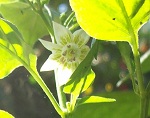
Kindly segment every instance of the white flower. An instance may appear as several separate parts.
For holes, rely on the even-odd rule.
[[[52,53],[43,65],[40,71],[45,71],[56,70],[57,74],[58,75],[54,75],[58,78],[59,85],[64,85],[68,80],[74,71],[77,67],[83,60],[86,56],[89,51],[89,47],[86,45],[85,45],[88,41],[89,40],[89,36],[81,29],[74,32],[73,34],[67,29],[63,26],[55,22],[53,22],[54,34],[56,39],[56,43],[54,43],[46,41],[40,39],[40,41],[44,46],[47,49],[51,51],[52,51]]]

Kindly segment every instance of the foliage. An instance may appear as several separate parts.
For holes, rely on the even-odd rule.
[[[91,66],[92,60],[97,57],[97,55],[99,48],[99,40],[114,41],[126,41],[124,42],[116,42],[129,71],[135,93],[141,98],[140,118],[147,118],[148,112],[148,106],[150,89],[150,81],[145,87],[142,71],[145,73],[150,71],[150,67],[146,66],[149,62],[149,51],[141,59],[142,65],[140,62],[138,35],[139,28],[145,23],[147,22],[150,17],[150,0],[131,0],[130,2],[126,0],[105,0],[101,1],[97,0],[70,0],[70,5],[74,11],[65,21],[63,18],[63,25],[67,27],[62,32],[58,31],[64,26],[59,25],[56,26],[52,19],[51,10],[46,5],[50,0],[12,0],[14,1],[6,0],[4,1],[0,0],[0,13],[2,17],[0,19],[0,55],[1,59],[0,64],[1,70],[0,77],[1,79],[7,76],[16,68],[23,65],[30,73],[43,90],[60,116],[63,118],[85,118],[90,117],[94,118],[101,117],[98,110],[97,110],[92,114],[95,107],[101,107],[102,102],[114,102],[114,99],[99,97],[101,96],[88,96],[80,99],[78,98],[81,93],[91,86],[95,77],[95,73],[92,71]],[[37,57],[34,53],[33,48],[34,44],[39,40],[43,42],[40,38],[49,34],[51,38],[51,43],[42,43],[46,47],[51,46],[52,50],[52,53],[56,53],[57,58],[61,60],[53,62],[62,62],[58,68],[54,69],[56,86],[58,97],[58,103],[45,83],[39,74],[36,67],[37,63]],[[77,45],[70,42],[71,38],[82,48],[83,41],[81,37],[86,36],[78,32],[74,32],[78,26],[78,23],[92,38],[91,48],[89,52],[81,52],[86,54],[85,58],[75,66],[66,66],[65,59],[69,61],[70,65],[77,61],[75,57],[69,57],[72,55],[79,56],[75,51],[80,49],[76,49]],[[59,67],[63,67],[62,70],[67,67],[69,73],[70,67],[76,67],[74,71],[72,71],[70,78],[65,84],[61,85],[59,84],[61,80],[58,75]],[[64,48],[59,48],[61,42],[68,50],[63,51]],[[65,94],[70,94],[70,99],[68,102]],[[73,22],[75,13],[78,22]],[[62,58],[59,57],[58,52],[62,52]],[[69,29],[75,34],[71,36],[71,32],[67,30]],[[134,59],[130,57],[132,53]],[[93,109],[90,113],[89,108]],[[86,113],[82,114],[83,110]],[[82,41],[75,41],[80,40]]]
[[[5,111],[1,110],[0,111],[0,116],[4,118],[14,118],[12,115]]]

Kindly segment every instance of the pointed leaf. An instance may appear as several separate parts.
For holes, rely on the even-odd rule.
[[[150,0],[129,0],[131,1],[125,0],[77,0],[70,0],[70,3],[72,8],[75,12],[77,19],[78,22],[83,29],[91,36],[97,39],[103,40],[114,41],[126,41],[131,42],[131,36],[130,38],[131,33],[136,32],[136,34],[138,30],[141,26],[141,24],[145,23],[150,17]],[[125,9],[123,7],[124,5]]]
[[[117,45],[120,51],[121,55],[123,58],[126,64],[129,71],[130,75],[134,75],[134,72],[135,68],[132,63],[132,57],[131,59],[132,50],[128,42],[117,42]]]
[[[94,57],[96,52],[97,52],[98,48],[99,41],[97,40],[93,45],[92,49],[89,52],[85,58],[80,64],[75,71],[71,76],[69,81],[67,83],[64,88],[64,92],[67,93],[73,93],[77,95],[77,96],[84,90],[88,88],[94,79],[95,75],[91,70],[90,65],[91,67],[91,63]],[[91,77],[91,81],[90,79]]]
[[[79,74],[78,77],[74,78],[73,78],[66,84],[64,88],[64,92],[68,93],[72,93],[78,96],[81,92],[85,91],[93,82],[95,78],[95,73],[90,69],[88,69],[88,70],[84,72],[84,70],[82,74],[81,72],[79,77]]]
[[[116,102],[95,103],[79,105],[75,110],[73,113],[71,118],[138,118],[139,113],[140,109],[137,103],[140,102],[138,98],[134,92],[132,91],[120,91],[122,92],[117,92],[103,93],[99,96],[111,97],[109,98],[115,98],[116,100]],[[130,105],[130,110],[129,108]]]
[[[21,33],[26,43],[32,46],[34,45],[34,44],[38,39],[38,38],[42,37],[47,34],[48,34],[48,32],[44,23],[40,16],[32,10],[28,4],[21,2],[13,2],[15,3],[5,4],[1,4],[0,7],[0,12],[4,18],[8,20],[16,26]]]
[[[81,105],[86,104],[95,103],[108,102],[113,102],[117,100],[110,98],[106,98],[98,96],[87,96],[89,97],[85,97],[79,100],[77,105]]]
[[[0,78],[3,78],[10,74],[14,69],[18,67],[23,65],[30,73],[38,83],[46,94],[51,101],[51,93],[46,85],[40,76],[38,72],[36,67],[37,63],[37,59],[36,55],[32,54],[30,49],[32,49],[31,47],[22,41],[23,40],[18,31],[12,24],[4,20],[0,19],[0,55],[1,60],[0,61],[0,68],[1,66],[0,74]]]
[[[0,53],[1,51],[0,55],[0,59],[1,57],[0,62],[0,69],[1,67],[0,74],[0,79],[1,79],[7,76],[16,68],[20,66],[22,66],[22,65],[15,57],[14,59],[14,55],[13,57],[6,49],[5,50],[2,44],[1,43],[3,43],[1,39],[0,38]],[[19,50],[21,51],[21,47],[19,45],[15,45],[14,47]]]
[[[41,5],[43,5],[49,2],[51,0],[40,0]],[[37,0],[28,0],[34,3],[38,3]]]
[[[1,51],[0,56],[0,69],[1,67],[0,74],[0,78],[3,78],[10,74],[14,69],[22,65],[14,56],[19,56],[17,57],[23,58],[23,50],[21,44],[20,45],[19,40],[16,34],[13,30],[7,23],[0,19],[0,53]]]
[[[101,107],[102,103],[107,102],[114,102],[115,100],[116,99],[105,98],[97,96],[92,96],[83,98],[81,100],[80,99],[76,107],[75,108],[74,112],[70,115],[73,116],[70,118],[100,118],[104,116],[101,116],[100,111],[101,111]]]
[[[5,4],[18,1],[19,0],[0,0],[0,4]]]

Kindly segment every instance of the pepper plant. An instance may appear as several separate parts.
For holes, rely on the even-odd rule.
[[[70,4],[72,8],[73,12],[64,20],[62,24],[57,23],[53,19],[50,8],[46,5],[51,1],[47,0],[0,0],[0,16],[1,14],[0,23],[0,68],[1,66],[0,74],[0,78],[3,78],[7,76],[16,68],[20,66],[24,66],[38,83],[43,90],[58,113],[63,118],[99,118],[99,111],[95,112],[95,114],[90,113],[81,113],[90,108],[100,107],[100,102],[114,102],[116,99],[105,98],[98,96],[87,96],[79,99],[79,95],[87,89],[94,82],[95,74],[91,67],[92,60],[97,57],[97,55],[99,48],[99,40],[116,41],[117,45],[128,68],[134,91],[141,98],[140,105],[141,111],[139,115],[140,118],[148,118],[148,109],[150,93],[150,82],[145,84],[143,74],[150,70],[148,66],[150,54],[146,54],[147,58],[142,59],[140,63],[139,45],[138,40],[138,32],[142,25],[148,21],[150,17],[150,0],[100,0],[70,0]],[[58,101],[56,99],[39,74],[36,67],[37,65],[37,57],[33,50],[34,44],[38,41],[40,41],[46,49],[50,50],[52,53],[48,58],[39,71],[49,71],[54,70],[55,75],[55,79]],[[42,39],[46,35],[50,35],[51,40],[47,41]],[[6,112],[1,112],[10,118],[13,117]],[[90,47],[85,44],[90,40],[92,42]],[[66,94],[70,94],[70,100],[66,99]],[[78,23],[82,29],[77,29]],[[76,16],[77,22],[72,21]],[[133,53],[134,59],[130,58]],[[82,111],[79,109],[82,108]]]

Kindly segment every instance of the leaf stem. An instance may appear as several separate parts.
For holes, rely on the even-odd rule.
[[[64,24],[67,28],[68,28],[68,27],[70,23],[74,17],[75,16],[75,12],[72,12],[65,21]]]
[[[23,60],[18,56],[15,54],[10,50],[6,47],[4,45],[0,44],[0,48],[1,48],[5,50],[11,55],[15,58],[27,69],[37,82],[45,93],[51,102],[58,113],[58,114],[62,116],[64,114],[60,107],[59,106],[56,100],[49,89],[46,85],[42,79],[29,65]]]
[[[147,94],[146,90],[144,86],[144,80],[141,68],[140,59],[139,49],[138,44],[139,46],[138,41],[138,37],[135,32],[132,26],[131,20],[128,15],[126,9],[122,0],[119,0],[119,4],[122,9],[122,12],[126,20],[128,28],[129,33],[131,37],[131,40],[129,41],[132,48],[133,53],[134,57],[135,67],[135,71],[137,79],[139,91],[140,93],[140,118],[147,118],[148,112],[148,108],[147,106],[148,102],[147,98]]]
[[[63,86],[60,86],[58,80],[58,75],[57,77],[58,73],[57,75],[57,69],[53,72],[55,72],[55,79],[57,92],[58,97],[60,106],[62,109],[66,109],[66,97],[64,93],[63,92]]]
[[[38,13],[41,17],[43,20],[48,31],[52,39],[53,40],[51,41],[56,43],[55,36],[54,38],[54,33],[53,29],[52,22],[51,20],[48,21],[45,15],[46,14],[44,14],[42,9],[41,8],[39,12],[38,10]],[[51,22],[51,23],[50,24],[50,22]]]
[[[141,111],[140,118],[148,118],[148,114],[149,104],[149,96],[147,94],[146,96],[141,98],[140,101],[141,99],[141,109],[142,107]]]
[[[15,54],[17,54],[17,52],[15,48],[10,42],[10,40],[8,40],[7,36],[6,36],[4,31],[3,30],[1,26],[0,29],[0,30],[2,34],[2,38],[6,40],[7,40],[8,44],[7,48],[8,46],[8,49],[10,44]]]
[[[45,4],[45,8],[47,11],[49,16],[49,20],[47,19],[43,11],[43,7],[40,2],[40,0],[37,0],[38,4],[38,8],[35,8],[33,4],[28,0],[26,0],[31,7],[36,13],[40,15],[43,20],[48,31],[51,37],[52,41],[52,42],[56,42],[54,35],[53,27],[52,22],[51,16],[50,15],[50,11],[46,5]]]
[[[140,95],[140,118],[147,118],[148,114],[148,107],[149,103],[148,105],[149,100],[147,96],[147,93],[144,86],[144,80],[142,72],[140,63],[140,59],[139,52],[135,50],[137,50],[137,47],[136,49],[137,46],[133,46],[134,52],[134,58],[135,62],[136,72],[138,84]]]

